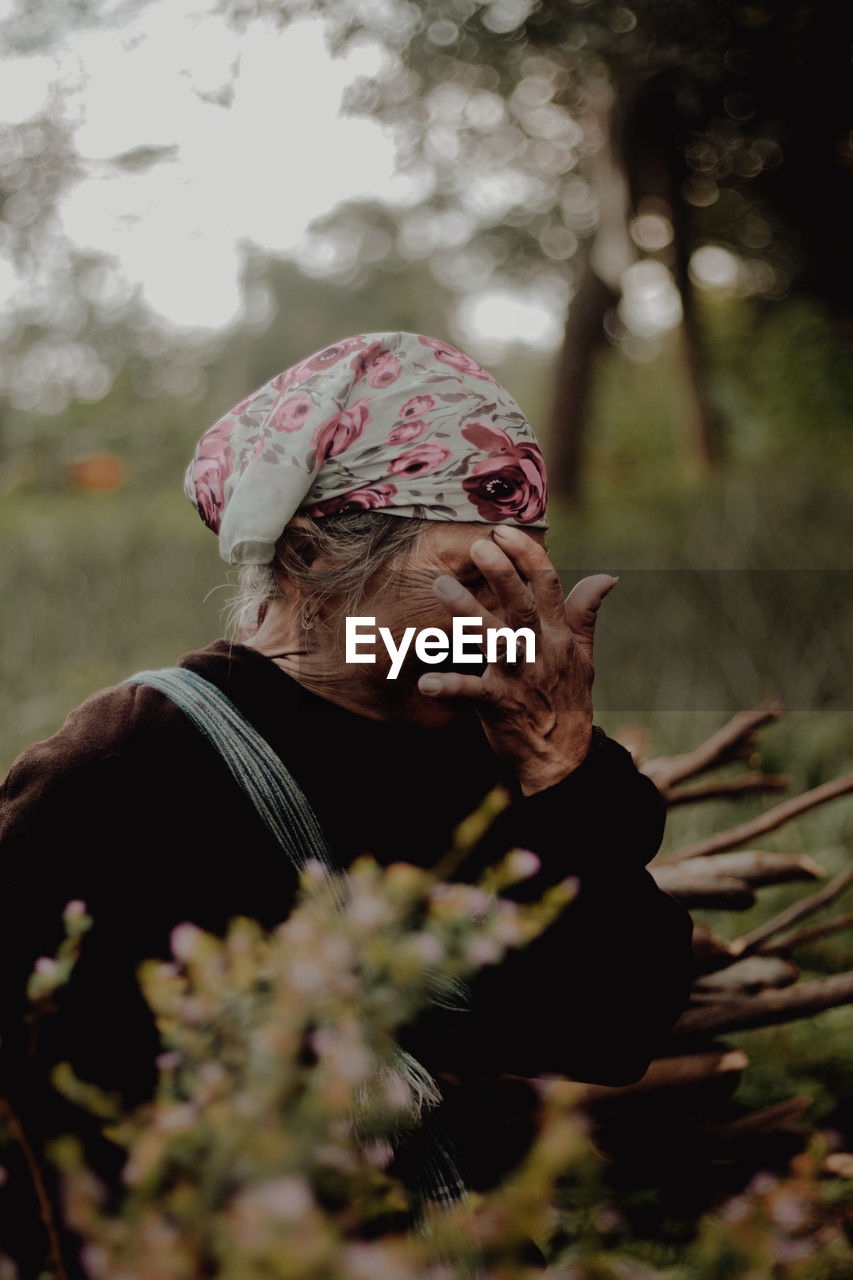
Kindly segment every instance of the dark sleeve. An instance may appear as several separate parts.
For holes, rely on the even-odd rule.
[[[475,872],[516,846],[536,852],[542,864],[537,874],[505,894],[519,901],[536,901],[546,888],[572,875],[580,879],[578,894],[554,924],[525,948],[510,953],[500,965],[485,968],[474,978],[468,1011],[447,1016],[448,1036],[443,1052],[455,1062],[434,1069],[527,1075],[557,1073],[581,1081],[615,1085],[639,1080],[687,1003],[693,972],[691,915],[657,886],[646,868],[661,843],[666,807],[655,785],[637,770],[628,752],[596,727],[589,754],[579,767],[559,783],[527,798],[520,794],[495,820],[477,847],[469,870]]]
[[[133,737],[134,690],[129,688],[101,691],[71,712],[62,728],[48,740],[33,744],[17,758],[0,787],[0,956],[3,978],[0,1000],[0,1024],[5,1032],[17,1025],[26,1006],[25,985],[38,956],[53,956],[63,936],[62,911],[70,899],[83,899],[90,910],[104,899],[119,870],[129,873],[122,856],[122,829],[129,817],[119,799],[122,760],[127,740]]]

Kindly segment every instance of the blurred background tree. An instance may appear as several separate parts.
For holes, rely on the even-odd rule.
[[[237,22],[272,11],[283,23],[308,11],[323,15],[335,52],[363,38],[383,46],[382,70],[352,86],[347,109],[372,115],[395,133],[401,169],[417,173],[425,194],[399,215],[395,229],[378,226],[372,206],[344,205],[316,231],[327,237],[341,274],[361,280],[388,259],[427,260],[435,280],[463,297],[486,282],[553,293],[570,299],[552,396],[549,475],[557,497],[578,499],[595,352],[607,338],[637,348],[668,318],[680,317],[685,419],[697,458],[710,467],[723,459],[725,429],[710,386],[694,287],[695,273],[712,285],[736,274],[738,287],[764,303],[794,296],[817,299],[849,327],[851,146],[846,88],[850,25],[845,7],[792,1],[775,5],[679,0],[668,4],[534,0],[436,0],[383,4],[238,0],[230,6]]]
[[[695,288],[726,289],[752,300],[753,341],[771,330],[780,303],[808,329],[816,313],[830,316],[837,340],[849,340],[851,147],[846,92],[850,21],[844,6],[791,0],[775,5],[679,0],[667,4],[531,0],[334,0],[232,0],[224,6],[237,31],[271,18],[283,26],[311,17],[322,19],[333,56],[361,43],[382,50],[379,70],[352,83],[344,108],[379,121],[395,136],[399,166],[421,194],[403,207],[368,198],[347,202],[317,220],[298,257],[310,281],[322,275],[344,297],[355,297],[352,327],[407,325],[446,331],[484,287],[525,295],[564,312],[564,335],[552,372],[545,435],[553,495],[578,502],[600,354],[616,346],[636,362],[654,360],[663,334],[676,329],[671,362],[682,434],[700,468],[719,466],[737,428],[710,368],[715,358]],[[60,231],[55,207],[83,171],[59,90],[42,117],[1,128],[0,143],[1,254],[21,283],[3,333],[3,386],[26,419],[6,412],[6,452],[17,451],[34,433],[27,414],[56,414],[69,404],[99,402],[114,383],[129,379],[132,393],[199,398],[209,386],[203,369],[216,359],[216,387],[241,395],[246,373],[263,378],[303,350],[276,327],[274,360],[241,356],[241,333],[256,351],[273,318],[307,303],[298,280],[246,244],[246,305],[227,356],[221,334],[183,332],[152,313],[112,259],[76,249]],[[9,53],[51,52],[76,30],[123,25],[129,6],[95,0],[68,7],[45,2],[16,5],[0,29]],[[176,146],[142,145],[102,163],[103,176],[174,161]],[[335,335],[321,322],[318,342]]]

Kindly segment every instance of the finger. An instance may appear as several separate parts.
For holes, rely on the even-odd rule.
[[[559,576],[544,547],[515,526],[502,525],[494,530],[495,540],[524,574],[530,586],[541,622],[553,625],[561,625],[564,621],[564,601],[562,587]]]
[[[491,688],[482,678],[453,672],[442,673],[430,672],[421,676],[418,681],[418,688],[424,694],[432,698],[446,698],[462,700],[478,703],[482,707],[493,703],[495,695]]]
[[[458,581],[449,574],[442,574],[437,577],[432,584],[434,592],[454,616],[476,617],[482,621],[483,627],[478,634],[473,633],[466,638],[471,642],[478,645],[485,652],[486,630],[499,627],[503,624],[492,613],[481,605],[474,595]]]
[[[564,607],[566,619],[577,642],[591,654],[597,613],[604,596],[611,590],[619,579],[611,575],[602,573],[586,577],[576,584],[565,601]]]
[[[490,539],[485,538],[476,540],[471,546],[471,556],[498,600],[505,615],[505,621],[516,626],[538,627],[540,620],[534,597],[530,587],[523,581],[511,559]]]

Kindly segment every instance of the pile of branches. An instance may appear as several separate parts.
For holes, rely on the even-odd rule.
[[[833,914],[815,923],[812,918],[833,905],[853,882],[853,867],[813,889],[827,874],[811,856],[764,851],[754,845],[801,814],[853,791],[853,774],[846,774],[771,807],[755,818],[656,857],[648,868],[658,885],[689,909],[739,912],[753,906],[762,887],[801,883],[805,891],[795,903],[743,935],[725,941],[706,924],[694,923],[694,953],[697,971],[689,1006],[674,1027],[662,1052],[639,1083],[623,1087],[583,1086],[583,1099],[598,1125],[604,1151],[640,1154],[658,1168],[665,1164],[683,1178],[688,1164],[695,1175],[697,1160],[723,1162],[739,1181],[803,1149],[810,1135],[806,1126],[812,1097],[794,1096],[758,1110],[750,1110],[733,1099],[748,1063],[747,1053],[725,1041],[725,1035],[805,1018],[853,1001],[853,970],[802,982],[792,954],[798,947],[853,926],[853,913]],[[693,752],[643,761],[644,733],[631,728],[618,735],[641,770],[656,783],[669,806],[786,790],[788,778],[764,774],[757,765],[757,732],[781,714],[781,704],[770,700],[755,709],[739,713]],[[853,1176],[853,1154],[837,1149],[825,1156],[824,1169],[846,1177]],[[730,761],[747,762],[746,770],[725,780],[706,776]]]

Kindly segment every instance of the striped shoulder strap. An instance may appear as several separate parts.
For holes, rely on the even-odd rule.
[[[269,827],[298,873],[310,858],[317,860],[332,873],[340,873],[315,814],[299,785],[263,737],[218,687],[188,668],[174,667],[137,672],[122,683],[150,685],[168,696],[204,734],[221,755],[234,778]],[[421,1195],[434,1203],[447,1205],[463,1197],[467,1188],[457,1168],[452,1144],[431,1110],[442,1097],[434,1081],[418,1060],[397,1045],[396,1071],[408,1084],[421,1112],[419,1136],[421,1171]],[[338,907],[343,907],[346,897],[346,876],[330,873],[329,880]]]
[[[203,733],[222,756],[232,775],[274,835],[297,871],[302,872],[308,860],[315,859],[331,871],[338,870],[316,815],[298,784],[268,743],[227,696],[213,683],[188,668],[173,667],[137,672],[122,683],[150,685],[167,695]]]

